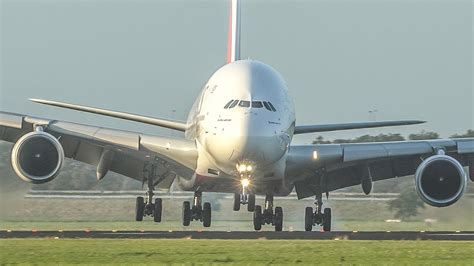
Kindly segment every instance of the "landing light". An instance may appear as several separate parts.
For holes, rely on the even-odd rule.
[[[242,186],[244,187],[248,187],[250,183],[250,180],[246,178],[243,178],[241,181]]]
[[[318,159],[318,153],[315,149],[315,151],[313,151],[313,158],[314,160]]]
[[[252,167],[251,165],[248,165],[246,168],[247,171],[250,172],[251,172],[253,168]]]
[[[247,168],[247,166],[243,164],[239,166],[239,171],[241,172],[245,172]]]

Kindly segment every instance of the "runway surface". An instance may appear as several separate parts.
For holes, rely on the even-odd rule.
[[[0,230],[0,239],[11,238],[103,238],[126,239],[259,239],[288,240],[453,240],[474,241],[474,231],[428,231],[424,232],[410,231],[374,231],[368,232],[346,231],[324,232],[304,232],[300,231],[294,232],[283,232],[263,231],[259,232],[251,231],[237,231],[233,232],[221,231],[114,231],[91,231],[87,230],[81,231],[41,231],[37,230],[25,231]]]

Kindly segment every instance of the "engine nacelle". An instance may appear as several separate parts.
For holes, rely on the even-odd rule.
[[[48,133],[40,131],[35,131],[26,134],[17,141],[13,147],[11,155],[11,161],[13,169],[20,178],[25,181],[37,184],[45,183],[54,179],[60,171],[64,160],[64,152],[62,147],[58,140],[55,137]]]
[[[449,156],[443,154],[439,154],[430,157],[423,161],[416,170],[415,177],[416,189],[421,199],[426,203],[432,206],[439,207],[443,207],[451,205],[458,201],[462,195],[466,186],[467,180],[466,174],[461,164],[455,159]]]

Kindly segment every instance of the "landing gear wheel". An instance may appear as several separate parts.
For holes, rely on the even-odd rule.
[[[183,226],[188,226],[190,225],[191,217],[191,212],[190,203],[189,201],[185,201],[184,203],[183,201],[182,214],[182,218]]]
[[[136,217],[136,221],[142,221],[144,216],[144,211],[145,207],[144,198],[142,197],[137,197],[136,200],[136,206],[135,211]]]
[[[154,216],[154,221],[157,222],[161,222],[162,214],[162,199],[160,198],[156,198],[155,200],[153,216]]]
[[[306,207],[305,212],[305,231],[312,231],[313,223],[313,216],[314,216],[313,212],[313,208],[311,207]]]
[[[235,193],[234,195],[234,199],[233,210],[235,211],[239,211],[240,209],[240,204],[241,206],[240,199],[240,194]]]
[[[323,214],[323,231],[327,232],[331,231],[331,208],[325,208]]]
[[[283,212],[281,207],[275,207],[275,216],[274,221],[275,231],[282,231],[283,225]]]
[[[262,225],[263,221],[263,219],[261,207],[260,205],[256,205],[253,214],[253,219],[254,229],[257,231],[261,230]]]
[[[205,202],[203,206],[202,216],[203,224],[204,227],[210,227],[211,225],[211,204],[209,202]]]
[[[247,209],[249,212],[253,212],[255,209],[255,196],[254,194],[250,194],[249,196],[248,194],[248,202]]]

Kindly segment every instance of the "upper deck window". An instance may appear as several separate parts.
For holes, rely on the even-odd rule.
[[[242,107],[250,107],[250,101],[243,101],[243,100],[239,102],[239,106]]]
[[[252,101],[252,108],[262,108],[263,106],[262,102],[260,101]]]

